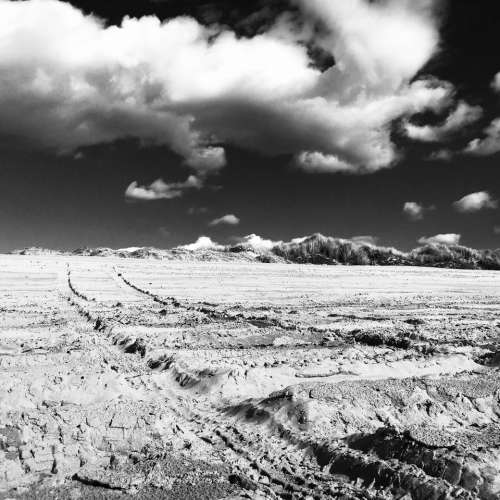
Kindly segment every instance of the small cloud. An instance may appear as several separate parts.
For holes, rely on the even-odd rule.
[[[468,154],[480,156],[488,156],[500,152],[500,118],[496,118],[484,131],[485,137],[481,139],[477,138],[469,142],[464,152]]]
[[[218,218],[217,218],[213,220],[209,223],[209,226],[228,225],[237,225],[240,223],[240,219],[233,214],[228,214]]]
[[[415,221],[423,219],[424,207],[418,203],[416,202],[405,202],[404,206],[403,207],[403,212],[408,215],[410,219]]]
[[[451,233],[447,233],[445,234],[438,234],[434,236],[428,237],[421,237],[418,241],[419,244],[431,244],[454,245],[458,245],[461,238],[461,234]]]
[[[166,183],[161,178],[154,181],[148,186],[139,186],[137,181],[132,182],[127,188],[125,192],[126,199],[136,201],[151,201],[165,199],[172,199],[181,197],[186,190],[195,189],[201,189],[203,186],[203,182],[200,178],[193,175],[190,175],[184,182],[170,183]]]
[[[223,246],[211,240],[211,238],[206,236],[200,236],[196,241],[196,242],[178,247],[179,248],[191,251],[204,250],[211,249],[216,250],[220,250],[224,248]]]
[[[472,193],[463,197],[459,200],[453,203],[456,210],[462,213],[470,213],[479,211],[485,209],[494,209],[498,207],[498,201],[493,199],[489,193],[485,191],[478,192]]]
[[[83,152],[79,151],[73,155],[73,159],[76,160],[80,160],[84,158],[85,156]]]
[[[349,173],[356,173],[359,169],[359,168],[349,163],[342,160],[337,156],[333,155],[326,155],[319,152],[301,152],[295,159],[295,163],[298,167],[307,172],[318,173],[336,173],[340,172]]]
[[[425,142],[437,142],[445,139],[481,118],[483,111],[481,107],[477,106],[472,106],[461,100],[455,109],[447,118],[444,123],[437,126],[417,126],[408,121],[404,125],[404,130],[407,136],[414,140]]]
[[[494,226],[493,230],[494,234],[500,235],[500,226]]]
[[[349,239],[355,243],[371,245],[376,245],[378,241],[378,237],[369,235],[363,235],[359,236],[354,236]]]
[[[279,241],[275,241],[268,239],[263,238],[260,236],[255,234],[251,234],[237,239],[238,243],[247,246],[251,247],[255,250],[260,251],[272,250],[270,249],[283,242]]]
[[[142,201],[152,201],[162,199],[173,199],[181,196],[183,194],[178,190],[169,190],[165,189],[166,185],[162,179],[158,179],[148,186],[139,186],[137,181],[132,182],[127,188],[125,192],[125,197],[127,200]]]
[[[423,205],[413,201],[405,202],[403,206],[403,211],[411,220],[415,221],[422,220],[424,217],[425,212],[430,211],[436,209],[432,205],[428,207],[423,206]]]

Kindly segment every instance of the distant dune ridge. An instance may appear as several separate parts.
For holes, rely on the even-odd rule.
[[[478,250],[458,245],[432,244],[426,244],[407,252],[402,252],[394,248],[377,246],[372,244],[324,236],[320,234],[315,234],[298,243],[293,242],[280,244],[272,249],[273,253],[289,261],[295,262],[326,264],[363,265],[399,265],[477,269],[487,269],[500,270],[500,249],[492,250]]]
[[[446,268],[500,270],[500,249],[490,250],[479,250],[460,245],[450,245],[435,243],[427,243],[408,252],[403,252],[391,247],[384,247],[361,241],[330,237],[318,233],[307,237],[294,239],[289,242],[278,242],[273,246],[253,245],[253,239],[244,238],[242,242],[232,245],[220,245],[204,237],[210,244],[199,246],[192,244],[169,249],[160,249],[152,247],[133,247],[120,249],[102,248],[81,248],[70,251],[59,251],[33,247],[10,252],[21,255],[44,255],[48,254],[132,258],[148,258],[172,260],[208,260],[278,262],[291,263],[337,265],[425,266]]]

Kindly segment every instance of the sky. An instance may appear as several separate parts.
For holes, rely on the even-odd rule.
[[[140,246],[171,247],[190,243],[204,235],[224,245],[254,233],[277,242],[316,233],[363,240],[407,250],[425,242],[459,243],[478,248],[500,248],[500,60],[497,49],[500,18],[496,0],[218,0],[152,0],[116,1],[0,0],[0,252],[31,246],[65,249],[102,246],[117,248]]]

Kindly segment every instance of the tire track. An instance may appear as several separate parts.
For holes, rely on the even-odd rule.
[[[231,428],[220,421],[189,410],[185,407],[185,412],[189,413],[188,417],[176,407],[170,405],[169,408],[176,416],[182,420],[182,427],[187,429],[201,440],[212,445],[215,451],[222,446],[226,450],[230,451],[234,459],[239,461],[239,465],[234,468],[233,480],[238,483],[244,488],[259,489],[265,492],[270,498],[303,498],[311,493],[310,489],[302,486],[302,481],[294,481],[292,477],[283,478],[278,471],[273,469],[272,464],[263,465],[251,457],[256,453],[249,448],[250,443],[246,442],[247,448],[237,444],[228,437]],[[113,329],[121,323],[117,322],[109,324],[98,315],[94,315],[87,309],[76,301],[68,298],[69,303],[76,308],[79,314],[89,322],[93,324],[94,330],[105,333],[112,340],[113,344],[118,345],[126,353],[138,352],[143,358],[146,354],[135,348],[137,341],[112,335]],[[69,289],[78,299],[90,302],[85,295],[78,291],[71,280],[71,272],[68,268],[67,278]],[[211,424],[215,429],[209,438],[206,433],[207,423]],[[283,488],[282,494],[277,495],[270,484]],[[344,488],[346,493],[351,489],[348,485]],[[377,498],[368,495],[367,499]]]
[[[369,453],[351,449],[345,444],[326,445],[304,440],[298,433],[294,433],[275,422],[270,433],[271,437],[280,439],[283,445],[303,449],[303,461],[299,463],[289,460],[284,454],[276,457],[262,449],[262,444],[269,438],[253,430],[251,438],[247,438],[235,425],[221,419],[220,413],[212,409],[203,413],[190,410],[188,421],[191,425],[191,431],[200,438],[216,446],[224,446],[232,450],[244,464],[239,470],[252,482],[258,474],[257,483],[262,484],[270,483],[281,498],[296,498],[310,496],[314,498],[324,498],[334,493],[332,486],[334,475],[348,476],[351,482],[337,483],[335,494],[351,495],[355,498],[384,498],[375,489],[387,490],[401,488],[411,492],[415,498],[436,498],[451,495],[455,498],[466,499],[473,498],[472,494],[459,487],[453,487],[443,479],[430,476],[421,469],[413,469],[405,462],[396,461],[391,464]],[[207,309],[183,304],[173,297],[163,298],[147,290],[142,289],[124,277],[122,273],[118,273],[119,277],[129,286],[160,304],[186,310],[206,313]],[[153,369],[160,367],[164,370],[170,370],[175,361],[175,356],[161,360],[149,360],[149,366]],[[228,319],[228,314],[213,309],[209,310],[211,319]],[[316,467],[326,460],[324,455],[328,456],[327,464],[323,463],[328,472],[323,472]],[[314,457],[317,464],[310,463],[305,467],[305,460],[308,455]],[[368,485],[368,489],[356,487],[360,479]],[[207,435],[204,429],[214,429]]]
[[[74,299],[68,296],[68,301],[78,312],[82,317],[92,324],[94,330],[105,334],[107,337],[125,353],[139,353],[144,358],[146,354],[146,344],[143,338],[139,336],[135,337],[121,333],[113,334],[115,328],[121,326],[126,326],[121,320],[123,316],[110,322],[105,320],[101,315],[92,314],[89,309],[84,307]],[[68,266],[67,273],[67,282],[70,290],[78,299],[82,300],[86,303],[97,303],[96,299],[89,299],[75,287],[71,279],[71,271]]]
[[[309,347],[317,348],[330,347],[331,343],[355,344],[371,346],[385,346],[397,349],[408,350],[413,349],[424,353],[436,349],[435,345],[416,334],[417,329],[422,323],[420,319],[401,319],[401,324],[413,326],[413,331],[401,331],[396,335],[378,331],[372,332],[354,328],[346,332],[340,332],[338,328],[326,329],[320,329],[313,325],[302,325],[296,322],[284,321],[277,318],[270,318],[266,316],[256,316],[246,317],[243,313],[233,314],[219,308],[206,305],[196,306],[186,302],[182,302],[174,297],[162,297],[138,286],[113,267],[118,279],[130,288],[163,306],[176,308],[184,311],[200,313],[213,321],[240,323],[260,328],[276,328],[285,332],[299,332],[306,335],[322,335],[327,341],[323,340],[309,344]],[[340,317],[356,321],[386,321],[387,317],[344,315],[332,313],[328,317]],[[260,345],[252,345],[251,348],[270,348],[269,343]],[[298,343],[296,347],[303,347]],[[245,345],[238,347],[244,349]]]
[[[196,410],[184,403],[181,408],[169,405],[170,409],[181,422],[180,426],[199,439],[211,445],[215,454],[222,453],[226,461],[234,462],[232,479],[243,488],[263,491],[268,497],[289,499],[308,498],[321,499],[343,495],[347,498],[368,499],[392,498],[397,490],[410,492],[415,499],[440,498],[452,497],[464,500],[475,498],[473,494],[459,487],[453,486],[444,479],[428,475],[421,468],[395,458],[388,462],[369,452],[353,449],[343,441],[320,443],[304,438],[301,434],[274,420],[271,413],[267,414],[265,426],[244,424],[237,425],[237,420],[224,417],[222,412],[198,400]],[[82,314],[90,321],[95,322],[95,329],[106,332],[125,352],[136,352],[145,358],[145,343],[143,352],[137,348],[137,340],[112,336],[113,329],[119,322],[109,324],[80,305]],[[146,290],[142,290],[124,277],[119,275],[125,284],[159,304],[189,311],[205,312],[204,308],[182,304],[173,297],[161,298]],[[159,360],[150,358],[146,361],[150,369],[173,370],[175,362],[175,355]],[[79,299],[86,297],[71,284],[71,275],[68,269],[68,285]],[[210,319],[228,318],[227,314],[211,309]],[[188,374],[179,374],[178,381],[181,386],[189,387]],[[279,448],[285,453],[275,453]]]
[[[276,467],[275,460],[270,460],[263,457],[256,458],[255,446],[251,441],[244,439],[242,434],[233,426],[227,424],[216,418],[185,408],[185,412],[188,412],[188,417],[177,408],[170,406],[171,410],[183,421],[182,425],[201,440],[212,445],[215,450],[221,447],[229,451],[240,464],[234,468],[235,474],[233,480],[240,483],[242,487],[253,489],[259,488],[272,498],[304,498],[311,495],[311,489],[318,488],[317,484],[307,484],[307,480],[289,473],[293,465],[289,464],[288,472],[282,466],[281,471]],[[86,320],[94,324],[94,329],[105,333],[112,338],[114,344],[120,345],[125,352],[133,352],[127,351],[127,343],[120,344],[116,337],[112,337],[113,328],[120,323],[108,324],[98,316],[93,315],[80,304],[74,301],[72,303]],[[379,497],[372,495],[364,495],[360,497],[360,492],[354,486],[347,484],[339,484],[337,488],[339,494],[350,495],[354,498],[375,499]],[[71,273],[68,269],[68,285],[70,289],[78,298],[89,302],[85,295],[78,291],[71,281]],[[331,486],[324,486],[322,493],[331,494]],[[207,426],[215,430],[207,436]],[[160,302],[165,306],[166,302],[158,299],[154,302]],[[128,346],[133,346],[133,342],[129,340]],[[234,435],[238,437],[240,442],[236,442]],[[281,491],[277,494],[273,488]],[[315,496],[312,498],[322,498],[322,496]]]
[[[244,313],[231,314],[225,310],[220,311],[219,306],[213,307],[207,304],[195,306],[185,301],[182,302],[174,297],[162,297],[138,286],[123,275],[123,273],[114,268],[114,271],[119,279],[120,279],[127,285],[136,291],[151,298],[155,302],[165,306],[169,306],[191,312],[197,312],[203,314],[214,321],[229,322],[239,322],[262,328],[269,327],[276,327],[288,331],[294,331],[300,328],[297,324],[287,324],[275,318],[261,317],[245,317]]]

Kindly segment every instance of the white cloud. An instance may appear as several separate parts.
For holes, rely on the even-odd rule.
[[[477,138],[469,142],[465,150],[466,153],[482,156],[488,156],[500,152],[500,118],[496,118],[484,131],[486,137],[481,139]]]
[[[377,88],[384,91],[388,88],[397,88],[412,78],[415,74],[427,61],[438,45],[437,19],[433,10],[433,1],[389,0],[377,3],[370,3],[363,0],[296,0],[300,7],[314,19],[326,25],[328,32],[322,41],[324,47],[334,53],[340,67],[338,69],[344,79],[348,79],[360,89],[370,89]]]
[[[298,132],[294,142],[295,147],[302,150],[297,156],[297,164],[303,168],[318,171],[369,173],[390,166],[399,159],[399,154],[391,140],[391,124],[395,119],[428,109],[439,110],[451,96],[451,89],[445,84],[431,80],[419,80],[388,95],[360,95],[355,102],[342,104],[330,102],[324,98],[318,98],[283,116],[281,128],[294,128],[287,134],[290,139]],[[273,124],[273,129],[264,129],[273,140],[269,142],[269,147],[277,148],[282,142],[282,138],[276,136],[276,127],[281,126],[267,117],[264,126]],[[287,152],[275,148],[276,152]]]
[[[200,189],[203,187],[203,183],[201,179],[191,174],[184,182],[166,184],[161,178],[154,181],[148,186],[139,186],[136,181],[132,182],[127,188],[125,192],[125,197],[130,200],[143,201],[152,201],[162,199],[172,199],[181,197],[186,190],[193,189]]]
[[[357,169],[355,166],[339,159],[336,155],[325,155],[319,152],[301,152],[296,158],[296,165],[302,169],[311,172],[337,173],[338,172],[351,172]]]
[[[411,139],[426,142],[436,142],[444,140],[453,134],[459,131],[465,127],[477,121],[483,114],[482,108],[478,106],[472,106],[461,100],[455,109],[442,124],[435,126],[426,125],[424,126],[417,126],[408,121],[404,125],[404,129],[407,136]]]
[[[263,238],[260,236],[255,234],[251,234],[238,239],[238,242],[244,245],[250,246],[252,248],[257,251],[266,251],[270,250],[274,247],[283,241],[275,241],[268,239]]]
[[[404,202],[403,211],[411,220],[415,221],[422,220],[424,216],[425,212],[430,211],[436,208],[433,206],[426,207],[419,203],[414,201]]]
[[[405,202],[405,203],[403,207],[403,212],[409,216],[412,220],[421,220],[423,217],[424,207],[418,203],[416,202]]]
[[[240,223],[240,219],[233,214],[228,214],[218,218],[217,218],[213,220],[209,223],[209,226],[226,225],[237,225]]]
[[[181,196],[182,192],[178,190],[173,190],[163,189],[167,186],[160,178],[148,186],[139,186],[137,181],[133,181],[127,188],[125,192],[125,197],[130,200],[143,201],[152,201],[162,199],[173,199]]]
[[[457,211],[464,213],[468,213],[475,212],[485,209],[494,209],[498,207],[498,201],[492,198],[488,192],[484,191],[472,193],[463,197],[459,200],[453,203],[453,205]]]
[[[500,226],[494,226],[493,230],[494,234],[496,234],[500,235]]]
[[[204,250],[210,249],[213,250],[221,250],[225,247],[213,241],[209,237],[205,236],[201,236],[193,243],[181,246],[179,248],[191,251]]]
[[[439,47],[438,23],[431,1],[390,0],[369,3],[363,0],[296,0],[309,27],[299,34],[291,21],[284,18],[273,29],[250,38],[240,37],[225,27],[203,26],[187,16],[161,22],[153,16],[124,20],[121,26],[108,26],[91,16],[86,16],[68,3],[55,0],[0,1],[0,70],[3,78],[0,88],[0,135],[22,137],[38,145],[64,151],[129,137],[167,146],[184,158],[187,165],[203,172],[216,170],[226,163],[223,145],[228,143],[270,154],[291,154],[307,160],[303,168],[371,172],[394,164],[399,154],[391,139],[391,122],[427,110],[439,110],[448,105],[453,93],[450,84],[427,79],[410,82]],[[337,65],[324,71],[314,67],[302,38],[311,36],[310,43],[331,52]],[[320,22],[324,25],[323,35],[310,28]]]
[[[418,241],[419,244],[433,244],[454,245],[458,245],[461,238],[461,234],[451,233],[445,234],[438,234],[434,236],[430,237],[421,237]]]
[[[492,88],[497,92],[500,92],[500,72],[496,74],[491,84]]]

